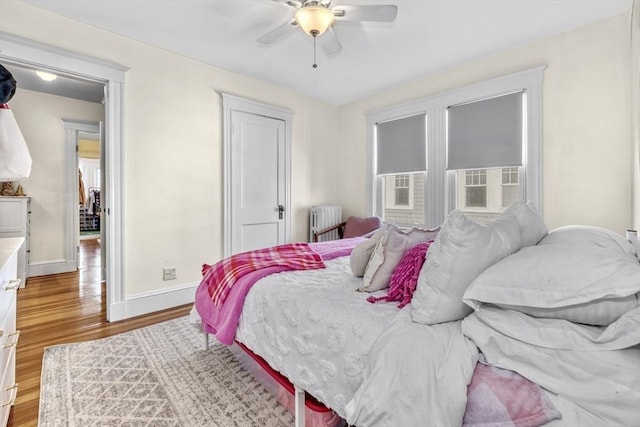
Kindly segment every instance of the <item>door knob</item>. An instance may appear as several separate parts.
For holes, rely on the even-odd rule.
[[[285,207],[282,205],[278,205],[279,219],[283,219],[283,215],[285,210]]]

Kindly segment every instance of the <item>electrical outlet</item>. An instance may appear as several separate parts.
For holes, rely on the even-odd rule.
[[[177,277],[176,272],[176,268],[172,267],[165,267],[167,268],[163,268],[163,279],[164,281],[176,279]]]

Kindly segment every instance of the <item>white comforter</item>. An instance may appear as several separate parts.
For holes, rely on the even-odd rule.
[[[478,351],[474,344],[462,334],[460,321],[428,326],[412,322],[409,309],[404,309],[372,347],[363,385],[346,408],[347,420],[350,424],[361,426],[391,427],[406,426],[462,426],[467,399],[467,386],[471,379],[478,357]]]
[[[327,269],[296,272],[284,272],[270,275],[256,282],[246,297],[236,336],[238,340],[269,362],[271,366],[341,415],[345,416],[344,408],[361,384],[367,356],[375,340],[383,333],[399,311],[394,304],[372,304],[366,301],[369,294],[354,291],[361,285],[361,279],[353,276],[349,264],[349,256],[326,261]]]
[[[322,270],[277,273],[259,280],[247,295],[237,332],[235,337],[269,362],[271,366],[331,408],[350,423],[360,426],[404,426],[423,425],[424,420],[435,420],[432,425],[453,426],[461,424],[466,404],[466,387],[472,376],[478,353],[476,348],[461,332],[461,322],[449,323],[431,327],[411,322],[409,306],[400,311],[393,303],[370,304],[365,299],[372,294],[356,292],[362,281],[351,274],[348,256],[326,262],[327,268]]]
[[[326,262],[327,269],[302,272],[287,272],[270,275],[257,282],[247,296],[236,337],[292,381],[312,394],[352,424],[360,426],[461,426],[467,400],[466,391],[480,350],[490,364],[515,371],[549,390],[564,418],[551,424],[571,426],[640,426],[640,308],[629,313],[608,328],[584,326],[560,320],[541,320],[513,311],[484,306],[462,321],[429,326],[411,322],[409,306],[400,311],[391,303],[371,304],[365,300],[370,294],[355,292],[361,280],[351,275],[348,256]]]

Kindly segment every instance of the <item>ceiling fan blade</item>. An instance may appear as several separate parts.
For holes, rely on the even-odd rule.
[[[297,8],[301,8],[302,6],[302,2],[297,0],[272,0],[275,2],[287,5],[293,7]]]
[[[320,43],[323,47],[327,54],[331,55],[340,52],[342,49],[341,43],[339,41],[337,35],[332,26],[330,26],[318,39]]]
[[[345,5],[343,6],[337,6],[332,9],[332,11],[337,19],[349,21],[366,21],[391,22],[395,20],[398,8],[396,5]]]
[[[297,23],[295,20],[291,20],[273,29],[257,39],[258,42],[264,44],[269,44],[274,42],[282,38],[291,33],[291,30],[297,27]]]

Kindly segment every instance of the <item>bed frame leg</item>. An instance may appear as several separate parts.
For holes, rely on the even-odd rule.
[[[295,427],[305,427],[305,391],[301,388],[294,384],[294,391],[295,413]]]

